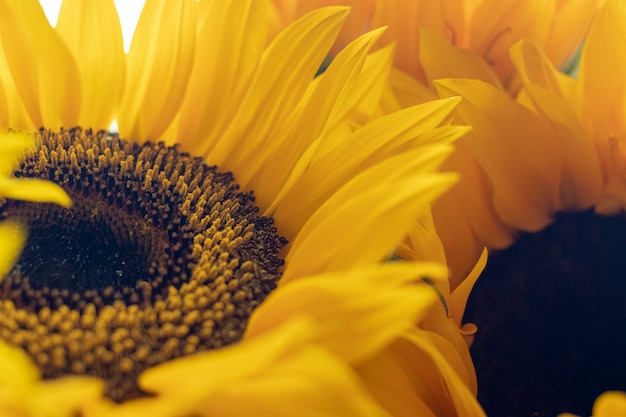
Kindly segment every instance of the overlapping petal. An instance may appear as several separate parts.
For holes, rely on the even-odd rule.
[[[27,111],[32,125],[36,128],[44,126],[51,128],[76,125],[80,114],[82,97],[79,71],[76,62],[66,45],[59,36],[50,26],[39,3],[35,0],[27,0],[18,2],[0,1],[0,33],[4,55],[17,92]],[[21,128],[25,126],[11,126]]]
[[[194,64],[196,35],[196,14],[194,9],[198,5],[192,0],[185,0],[178,2],[162,2],[149,0],[142,11],[127,58],[127,84],[118,116],[119,131],[122,136],[133,141],[158,140],[173,121],[184,98],[190,73]]]
[[[83,98],[78,119],[74,123],[99,129],[108,129],[116,115],[121,101],[126,73],[126,58],[124,54],[122,33],[115,5],[112,0],[85,2],[78,0],[65,0],[62,5],[56,27],[56,31],[63,40],[73,56],[79,71]]]

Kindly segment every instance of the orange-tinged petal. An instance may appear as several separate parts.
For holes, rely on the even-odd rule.
[[[81,79],[83,101],[78,122],[82,126],[97,129],[108,129],[115,116],[121,101],[124,86],[126,58],[124,53],[121,27],[114,2],[110,0],[87,2],[79,0],[65,0],[62,4],[56,28],[57,31],[72,53],[78,66]]]
[[[493,248],[503,248],[508,246],[512,243],[514,231],[499,218],[493,203],[493,188],[487,174],[473,155],[466,141],[462,140],[455,143],[455,150],[442,165],[442,170],[456,172],[460,174],[460,181],[449,192],[464,209],[465,214],[475,235],[483,244]],[[439,201],[434,206],[439,207]],[[441,204],[445,204],[442,199]]]
[[[426,30],[420,30],[420,60],[428,83],[438,79],[447,78],[459,78],[478,79],[491,84],[502,89],[499,79],[490,66],[479,56],[473,52],[457,48],[453,46],[446,40],[442,37]]]
[[[439,100],[412,107],[377,119],[351,134],[341,130],[335,130],[317,140],[303,155],[280,194],[268,211],[273,215],[279,228],[289,236],[294,235],[313,213],[337,188],[359,173],[385,159],[408,149],[423,145],[422,136],[450,119],[450,114],[458,102],[458,98],[449,100]],[[449,131],[436,132],[444,139]],[[424,141],[431,141],[433,137],[425,136]]]
[[[430,152],[420,148],[391,158],[365,171],[347,183],[321,206],[307,221],[294,241],[286,258],[287,266],[280,282],[286,282],[296,277],[323,271],[333,271],[378,262],[388,254],[409,229],[418,212],[457,180],[454,174],[433,174],[429,173],[447,153],[447,147],[437,146]]]
[[[395,56],[395,66],[406,73],[423,82],[425,80],[421,66],[422,62],[419,55],[420,41],[420,28],[424,28],[444,36],[448,35],[450,31],[445,20],[442,2],[436,1],[377,0],[376,9],[371,22],[371,28],[386,25],[390,27],[383,38],[382,43],[396,42],[396,47],[399,52]]]
[[[413,327],[415,322],[425,316],[437,298],[431,288],[424,283],[418,284],[422,277],[443,280],[447,272],[443,264],[399,263],[388,263],[360,268],[355,268],[345,272],[330,273],[303,278],[281,286],[267,298],[251,317],[244,337],[254,337],[278,326],[288,318],[302,314],[313,318],[316,328],[315,341],[350,363],[358,363],[377,353],[395,339],[404,331]]]
[[[550,31],[550,35],[542,49],[556,67],[560,67],[567,62],[575,52],[581,43],[586,33],[586,30],[581,30],[589,27],[595,11],[604,0],[588,0],[584,1],[570,0],[562,0],[556,2],[556,9],[551,24]]]
[[[598,141],[601,157],[605,166],[611,166],[611,147],[610,138],[619,138],[626,130],[626,79],[624,75],[626,71],[626,56],[623,52],[623,46],[626,42],[626,9],[622,3],[609,0],[599,12],[592,24],[585,42],[580,65],[580,90],[582,102],[582,113],[586,122],[585,128]]]
[[[512,64],[509,58],[508,51],[511,45],[521,39],[531,39],[542,45],[547,39],[551,21],[556,7],[554,0],[528,0],[516,1],[484,0],[473,15],[472,19],[470,39],[471,43],[469,48],[479,54],[491,65],[498,76],[505,84],[510,80],[514,71]]]
[[[187,93],[181,106],[177,139],[185,149],[197,155],[205,155],[210,151],[229,124],[240,103],[241,96],[248,86],[264,52],[267,8],[267,2],[263,0],[243,0],[239,1],[221,1],[201,2],[197,5],[198,11],[198,39],[196,46],[194,67],[190,75]],[[228,42],[223,39],[224,33],[228,33]]]
[[[39,3],[35,0],[27,0],[16,2],[5,1],[0,1],[0,35],[6,60],[16,88],[35,127],[45,127],[49,128],[70,127],[77,124],[81,107],[81,85],[77,65],[67,47],[56,32],[51,28]]]
[[[443,97],[461,95],[463,99],[457,110],[459,117],[474,128],[463,141],[485,170],[493,185],[493,199],[496,212],[503,221],[517,228],[531,231],[540,229],[551,221],[558,193],[558,184],[560,169],[560,163],[554,138],[545,133],[546,126],[539,118],[524,107],[513,101],[509,96],[490,85],[478,80],[441,80],[436,82],[437,89]]]
[[[474,285],[487,264],[488,252],[485,247],[477,263],[467,276],[456,289],[453,290],[450,296],[449,305],[451,314],[456,322],[458,327],[462,327],[462,321],[467,303],[469,297]]]
[[[189,0],[166,2],[155,0],[147,0],[139,20],[127,58],[128,67],[126,80],[127,86],[118,118],[119,130],[121,136],[133,141],[158,140],[174,119],[183,100],[194,60],[196,30],[190,30],[196,26],[195,13],[196,2]]]
[[[340,6],[316,10],[297,21],[281,32],[266,50],[248,90],[241,100],[241,104],[229,127],[207,159],[224,169],[234,172],[238,182],[244,189],[248,189],[253,177],[266,162],[269,156],[266,149],[273,139],[276,129],[281,128],[302,97],[333,42],[348,10]],[[246,147],[239,146],[243,138],[246,138]],[[245,171],[234,168],[246,166]]]
[[[407,335],[407,339],[401,339],[395,342],[391,348],[359,366],[358,371],[379,402],[389,410],[393,410],[396,415],[404,416],[415,415],[414,407],[418,410],[431,410],[423,415],[449,416],[486,416],[475,397],[448,362],[422,331],[416,330]]]
[[[423,397],[428,394],[430,390],[427,382],[423,379],[413,377],[413,373],[407,370],[409,358],[405,358],[397,352],[395,345],[392,349],[388,349],[359,366],[357,370],[371,393],[386,410],[395,417],[413,417],[417,416],[430,417],[438,417],[444,415],[439,407],[435,406]],[[407,343],[403,341],[393,344]]]
[[[484,246],[482,240],[477,237],[472,227],[471,220],[468,216],[476,211],[470,213],[454,191],[460,186],[458,184],[433,203],[433,219],[437,233],[445,250],[446,262],[450,270],[449,279],[451,289],[456,288],[465,278],[476,262]],[[463,177],[459,180],[463,182]]]
[[[545,116],[554,134],[558,138],[562,163],[562,170],[560,182],[560,197],[561,203],[557,207],[562,210],[573,209],[585,209],[591,206],[597,199],[602,186],[602,172],[593,141],[585,132],[583,126],[564,100],[556,71],[548,60],[541,52],[539,48],[531,42],[521,42],[514,45],[511,49],[511,57],[518,69],[525,87],[535,106],[540,110],[539,115]]]

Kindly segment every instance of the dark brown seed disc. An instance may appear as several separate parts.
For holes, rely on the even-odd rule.
[[[283,262],[278,253],[287,241],[277,235],[271,219],[259,216],[252,193],[241,193],[231,173],[221,173],[201,160],[161,144],[134,144],[107,133],[77,129],[39,132],[39,147],[25,157],[15,176],[49,179],[62,186],[73,200],[73,207],[69,209],[50,204],[0,200],[0,218],[20,218],[28,226],[29,234],[26,246],[14,268],[0,284],[0,338],[24,349],[36,362],[46,379],[72,374],[94,375],[107,380],[109,397],[121,401],[141,394],[135,383],[137,375],[147,368],[178,357],[230,344],[240,339],[252,310],[275,288]]]
[[[609,390],[626,391],[626,331],[626,216],[604,217],[588,212],[560,214],[553,224],[541,232],[521,235],[510,249],[493,253],[469,300],[466,320],[478,324],[478,332],[471,350],[478,377],[478,398],[489,416],[555,416],[565,411],[586,417],[591,415],[591,407],[598,395]]]

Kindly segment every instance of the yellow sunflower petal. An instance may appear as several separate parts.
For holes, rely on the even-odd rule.
[[[623,52],[623,46],[626,42],[626,9],[621,2],[609,0],[599,12],[592,24],[585,42],[580,65],[580,84],[582,100],[582,111],[586,118],[588,124],[586,128],[598,138],[607,139],[611,136],[618,136],[623,133],[626,128],[626,79],[624,75],[626,71],[626,56]]]
[[[445,97],[459,95],[464,97],[456,111],[462,120],[474,128],[463,141],[483,167],[493,184],[493,199],[495,208],[500,218],[508,224],[524,230],[539,230],[551,221],[558,195],[558,182],[560,170],[560,163],[554,138],[546,133],[546,124],[527,109],[513,101],[507,94],[484,82],[477,80],[440,80],[435,83],[439,92]]]
[[[194,60],[196,33],[195,8],[197,4],[192,0],[167,2],[147,0],[139,20],[128,54],[127,86],[118,118],[119,129],[121,136],[134,141],[157,140],[170,124],[176,115],[185,95],[187,84]]]
[[[39,371],[28,355],[23,351],[0,340],[0,414],[4,416],[26,416],[71,417],[78,414],[83,405],[101,397],[104,389],[104,382],[95,378],[83,377],[66,377],[59,380],[47,381],[41,381]]]
[[[414,148],[423,144],[422,140],[432,141],[432,137],[421,135],[430,134],[434,128],[449,121],[451,113],[458,103],[458,98],[446,100],[439,100],[412,107],[377,119],[351,134],[342,130],[335,130],[317,140],[303,155],[274,203],[267,211],[272,214],[279,228],[292,237],[302,226],[312,214],[337,188],[359,173],[385,159],[409,148]],[[437,133],[447,137],[448,131],[442,131]]]
[[[56,28],[57,31],[72,53],[77,63],[81,78],[83,101],[78,122],[82,126],[98,129],[108,129],[116,114],[122,95],[124,86],[126,57],[124,53],[121,27],[114,2],[110,0],[87,2],[79,0],[65,0],[62,4]]]
[[[484,0],[477,8],[472,17],[471,31],[470,38],[471,42],[470,49],[481,55],[484,60],[490,64],[500,79],[506,82],[510,80],[515,70],[509,58],[508,51],[511,45],[520,39],[531,39],[542,45],[546,42],[551,22],[553,18],[555,9],[555,0],[531,0],[508,2],[504,2],[496,0]]]
[[[426,30],[420,30],[420,59],[426,78],[429,82],[443,78],[465,78],[482,80],[495,86],[502,89],[501,84],[497,76],[488,64],[479,56],[473,52],[457,48],[453,46],[446,40],[440,36]]]
[[[77,124],[81,106],[81,85],[77,65],[67,47],[56,32],[51,28],[39,3],[35,0],[27,0],[16,2],[5,1],[0,1],[0,35],[5,56],[16,88],[35,127],[59,128],[63,126],[70,127]]]
[[[360,387],[355,376],[345,363],[337,359],[328,352],[310,343],[310,338],[314,329],[307,320],[293,318],[284,325],[258,337],[228,348],[187,357],[149,369],[140,376],[140,383],[143,388],[158,395],[152,398],[129,401],[118,407],[110,406],[93,416],[103,416],[113,412],[119,416],[149,415],[153,417],[179,415],[209,415],[232,416],[253,414],[266,415],[311,415],[360,415],[375,416],[384,414]]]
[[[55,203],[65,207],[72,207],[72,201],[65,191],[58,184],[48,181],[39,179],[27,178],[18,178],[0,177],[0,198],[8,198],[20,200],[39,202]]]
[[[0,129],[6,129],[10,128],[28,131],[35,129],[35,127],[27,112],[21,99],[10,70],[5,52],[1,42],[0,43],[0,79],[4,96],[0,105],[5,106],[0,117]]]
[[[607,391],[599,396],[594,403],[592,410],[592,417],[622,417],[626,415],[626,393],[617,391]],[[562,413],[557,416],[560,417],[577,417],[579,416],[569,413]]]
[[[460,328],[462,324],[461,321],[463,317],[468,299],[474,285],[487,264],[488,252],[485,247],[478,261],[472,270],[459,286],[451,293],[449,307],[450,305],[450,311],[456,322]]]
[[[560,67],[572,56],[581,43],[586,33],[583,29],[588,28],[595,11],[604,0],[571,1],[557,1],[556,4],[557,9],[552,20],[550,30],[550,34],[543,49],[550,60],[555,66]]]
[[[243,0],[240,1],[223,1],[201,2],[197,5],[199,17],[198,40],[196,44],[196,56],[186,95],[181,107],[177,139],[188,150],[198,155],[206,155],[212,148],[220,137],[240,103],[241,96],[251,81],[251,77],[258,65],[265,47],[267,1]],[[228,33],[228,42],[223,41],[224,33]]]
[[[428,204],[457,180],[454,174],[429,174],[445,156],[450,148],[437,146],[430,149],[424,147],[390,158],[359,175],[345,185],[322,205],[303,226],[286,256],[287,266],[281,281],[285,283],[294,278],[318,272],[341,270],[351,266],[367,265],[383,259],[401,239],[408,230],[421,208]]]
[[[252,174],[258,172],[258,167],[263,166],[269,156],[265,149],[273,138],[273,130],[282,126],[303,95],[333,42],[348,11],[342,7],[333,7],[316,10],[295,22],[282,32],[278,36],[265,51],[259,67],[241,104],[227,131],[223,135],[216,147],[207,158],[227,171],[237,167],[245,166],[246,170],[236,171],[238,184],[247,189]],[[239,146],[241,139],[246,137],[246,147]]]
[[[281,417],[301,416],[305,417],[330,416],[342,417],[346,416],[363,417],[388,416],[365,390],[350,367],[320,349],[310,348],[301,352],[296,356],[283,361],[274,366],[269,374],[261,378],[250,378],[230,387],[226,387],[206,402],[203,409],[206,414],[237,417],[245,415],[267,415]]]
[[[600,395],[594,404],[592,411],[592,415],[595,417],[621,417],[626,415],[626,394],[622,392],[610,391]]]
[[[317,79],[313,90],[303,101],[289,128],[275,136],[265,150],[269,155],[262,165],[258,166],[261,171],[257,173],[252,172],[254,168],[248,167],[251,178],[249,185],[258,196],[258,204],[262,207],[269,207],[292,171],[299,158],[307,147],[328,128],[329,124],[335,119],[341,105],[351,94],[351,90],[364,63],[369,50],[376,41],[382,34],[384,30],[376,30],[362,36],[347,46],[332,62],[325,73]],[[378,83],[384,86],[384,79]]]
[[[392,68],[391,65],[394,54],[394,45],[390,45],[371,53],[366,57],[364,66],[355,83],[350,94],[345,97],[344,101],[338,104],[338,109],[334,116],[333,122],[345,121],[348,120],[353,123],[360,125],[366,124],[378,108],[383,93],[388,86],[388,76]]]
[[[586,134],[582,125],[563,99],[563,95],[556,71],[537,46],[531,42],[521,42],[514,45],[511,49],[511,56],[514,63],[517,67],[525,87],[536,107],[540,110],[539,114],[546,117],[554,134],[558,138],[563,166],[560,181],[560,200],[559,209],[585,209],[591,206],[597,199],[602,186],[602,173],[593,140]]]
[[[30,384],[37,382],[40,378],[40,372],[31,359],[23,350],[12,346],[5,342],[0,340],[0,377],[0,390],[6,393],[7,388],[11,386],[18,390],[27,388]],[[7,232],[14,233],[16,229],[10,224],[6,222],[1,224],[3,234]]]
[[[20,253],[26,241],[26,232],[23,226],[18,222],[11,220],[6,220],[0,223],[0,283],[7,273],[12,268]],[[8,378],[12,378],[11,373],[7,371]],[[1,375],[5,376],[5,371],[2,370]],[[15,366],[19,366],[19,362],[15,362]],[[5,364],[0,364],[0,368],[3,366],[8,366]],[[0,377],[0,386],[2,383],[2,377]],[[0,351],[4,348],[0,347]]]
[[[7,128],[10,126],[10,109],[6,94],[4,85],[2,81],[3,79],[2,74],[3,70],[0,70],[0,129]],[[0,45],[0,63],[2,63],[3,54],[1,44]]]
[[[357,370],[378,401],[388,410],[392,411],[397,416],[415,416],[415,410],[421,410],[419,415],[452,416],[486,416],[476,398],[443,356],[420,330],[415,330],[407,338],[396,341],[391,347],[375,357],[359,366]]]
[[[358,363],[376,353],[389,344],[405,330],[413,327],[414,323],[427,313],[430,306],[437,298],[435,293],[424,283],[419,284],[422,277],[443,280],[446,273],[446,268],[439,264],[401,263],[389,263],[340,272],[312,276],[284,285],[270,295],[251,317],[246,332],[246,338],[265,333],[279,325],[288,318],[302,314],[313,318],[315,322],[317,343],[326,347],[343,359],[351,363]]]
[[[14,171],[19,160],[27,150],[34,146],[34,139],[32,135],[11,131],[10,131],[0,133],[0,176],[5,176],[9,175]]]

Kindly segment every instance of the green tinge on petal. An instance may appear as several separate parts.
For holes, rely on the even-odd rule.
[[[121,27],[115,5],[112,0],[85,1],[77,0],[65,0],[62,4],[56,28],[57,32],[65,42],[75,59],[80,72],[83,98],[82,108],[78,122],[82,126],[98,129],[108,129],[116,114],[122,98],[126,68],[126,57],[124,53]]]
[[[3,0],[0,4],[0,35],[6,60],[18,93],[35,127],[55,128],[73,126],[77,124],[81,107],[81,85],[77,65],[67,47],[56,32],[51,28],[39,3],[35,0],[26,0],[15,2]]]
[[[198,6],[194,0],[170,1],[147,0],[139,20],[127,58],[128,62],[126,89],[118,119],[120,135],[132,141],[158,140],[175,118],[183,100],[194,61],[196,34],[196,16],[194,8]]]
[[[369,265],[384,259],[409,229],[421,208],[430,203],[458,178],[453,174],[436,174],[432,172],[449,152],[450,148],[443,145],[437,145],[430,149],[423,147],[393,157],[363,172],[348,182],[328,199],[306,222],[295,239],[286,257],[287,265],[281,281],[285,283],[296,277],[325,271],[339,271],[355,266]]]
[[[0,198],[9,198],[17,200],[22,200],[26,201],[52,203],[58,204],[64,207],[72,207],[72,201],[65,191],[58,185],[52,182],[40,179],[28,178],[20,178],[0,177]]]

